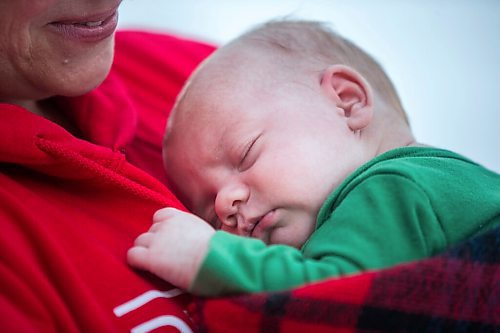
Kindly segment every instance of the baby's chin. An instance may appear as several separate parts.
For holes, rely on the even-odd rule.
[[[267,241],[263,239],[264,242],[269,245],[274,244],[280,244],[290,246],[299,249],[301,249],[308,239],[311,234],[303,235],[295,235],[285,228],[277,228],[268,235]]]

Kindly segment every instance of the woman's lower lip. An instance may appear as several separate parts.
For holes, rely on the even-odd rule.
[[[118,22],[118,14],[116,10],[113,14],[102,21],[75,23],[56,22],[49,24],[54,31],[62,35],[66,38],[69,39],[82,42],[97,42],[107,38],[115,32]]]

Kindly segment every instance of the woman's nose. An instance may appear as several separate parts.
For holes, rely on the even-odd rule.
[[[237,227],[238,223],[238,218],[242,218],[239,214],[239,210],[241,205],[247,201],[249,196],[249,190],[247,186],[243,184],[230,184],[220,189],[215,199],[215,211],[222,224],[228,227],[233,228]]]

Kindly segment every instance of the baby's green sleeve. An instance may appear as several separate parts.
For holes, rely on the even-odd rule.
[[[306,266],[314,266],[316,271],[321,268],[320,262],[305,258],[300,250],[284,245],[267,245],[259,239],[238,236],[222,231],[217,231],[211,240],[208,254],[190,289],[192,293],[204,296],[215,296],[228,294],[283,290],[305,283],[312,279],[307,275],[310,270]],[[333,275],[332,268],[325,265],[325,277]]]

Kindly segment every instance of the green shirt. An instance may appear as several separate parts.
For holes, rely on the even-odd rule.
[[[190,289],[195,294],[210,296],[246,292],[274,291],[292,288],[305,283],[366,270],[385,268],[396,264],[432,256],[461,241],[500,222],[500,176],[452,152],[435,148],[403,147],[384,153],[361,167],[352,174],[330,195],[318,214],[316,230],[300,250],[284,245],[267,245],[259,239],[241,237],[218,230],[211,240],[208,253]]]

